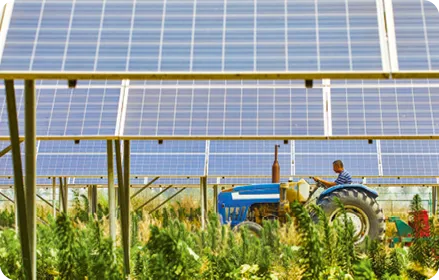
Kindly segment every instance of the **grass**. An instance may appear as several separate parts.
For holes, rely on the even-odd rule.
[[[415,242],[411,248],[389,248],[384,244],[371,242],[364,248],[354,248],[352,226],[348,218],[336,224],[330,224],[322,214],[318,225],[311,221],[308,211],[301,205],[293,203],[291,216],[285,224],[281,225],[276,222],[264,222],[262,238],[257,238],[246,231],[234,232],[227,226],[220,225],[217,217],[211,212],[206,230],[200,230],[200,212],[197,204],[189,197],[173,203],[151,215],[148,208],[132,214],[132,230],[131,255],[132,279],[430,279],[439,268],[439,223],[436,218],[431,220],[431,239],[424,241]],[[107,207],[104,200],[100,200],[101,214],[94,218],[87,215],[86,200],[79,201],[69,212],[69,216],[59,214],[55,220],[51,215],[50,209],[39,207],[39,213],[45,213],[46,224],[38,223],[38,279],[123,279],[123,262],[119,226],[116,245],[109,238],[108,221],[105,217]],[[11,207],[0,211],[0,217],[4,218],[5,225],[0,232],[0,268],[10,279],[23,279],[23,274],[20,253],[20,246],[14,230]]]

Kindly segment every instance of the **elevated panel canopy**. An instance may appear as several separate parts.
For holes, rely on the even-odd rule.
[[[82,79],[119,79],[124,78],[155,79],[193,79],[209,73],[209,79],[243,79],[310,78],[385,78],[389,76],[387,48],[385,40],[383,9],[381,1],[359,0],[330,0],[307,1],[261,0],[257,1],[241,0],[224,0],[206,1],[184,0],[125,1],[51,0],[16,0],[0,67],[0,78],[28,78],[55,79],[59,78]]]
[[[98,88],[66,89],[46,88],[38,89],[36,98],[37,102],[36,113],[37,128],[36,132],[38,136],[86,136],[115,135],[117,125],[120,88],[106,88],[102,86]],[[8,119],[4,89],[0,89],[0,136],[9,136]],[[22,135],[24,131],[24,98],[22,89],[17,89],[16,94],[17,106],[20,129]]]
[[[439,15],[437,7],[431,2],[423,0],[393,0],[393,4],[394,26],[396,38],[396,49],[397,59],[392,66],[395,78],[414,77],[439,77]]]

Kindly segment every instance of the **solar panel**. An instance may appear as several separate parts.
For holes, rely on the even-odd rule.
[[[158,154],[162,153],[166,154],[171,153],[177,153],[200,154],[204,154],[206,150],[206,141],[164,141],[161,145],[156,141],[131,141],[131,154],[139,154],[154,153]]]
[[[334,135],[435,135],[439,129],[439,116],[435,109],[439,104],[439,88],[426,86],[424,87],[411,87],[407,88],[403,87],[373,88],[339,88],[331,90],[332,114],[332,131]]]
[[[291,154],[291,142],[287,144],[284,144],[283,141],[249,141],[241,140],[239,141],[210,141],[210,154],[270,154],[274,157],[274,145],[280,145],[278,150],[279,154]]]
[[[382,153],[395,154],[439,154],[439,141],[420,140],[414,141],[407,140],[405,141],[392,141],[388,140],[386,141],[381,141],[381,149]]]
[[[439,21],[438,10],[433,3],[423,0],[393,0],[393,9],[396,39],[396,45],[398,57],[399,70],[404,71],[411,71],[420,70],[424,71],[439,70]]]
[[[402,174],[406,175],[421,176],[435,176],[438,174],[439,158],[439,154],[435,154],[431,155],[427,154],[423,154],[419,155],[415,154],[410,154],[406,155],[382,155],[383,167],[383,171],[385,175],[392,175],[397,176]]]
[[[193,155],[187,154],[183,155],[181,154],[173,155],[175,154],[161,155],[143,155],[131,154],[131,163],[130,172],[134,175],[138,174],[141,175],[171,175],[194,176],[204,176],[205,159],[205,155]]]
[[[295,163],[296,175],[329,175],[333,174],[336,175],[332,169],[332,162],[337,159],[342,160],[347,171],[349,171],[352,176],[364,176],[368,175],[375,176],[379,175],[378,166],[378,160],[377,155],[358,155],[334,154],[330,155],[326,154],[318,155],[312,154],[308,155],[300,154],[295,156]]]
[[[240,154],[236,155],[232,154],[212,154],[209,158],[209,174],[213,176],[218,175],[244,175],[267,176],[271,176],[271,169],[274,159],[273,154]],[[279,154],[279,163],[281,167],[281,175],[289,176],[292,172],[291,163],[291,156],[288,154]]]
[[[346,140],[328,141],[320,141],[314,140],[312,141],[295,141],[295,153],[298,154],[342,154],[346,153],[363,154],[377,154],[377,146],[374,144],[370,144],[366,141],[350,141]]]
[[[102,135],[114,135],[116,131],[117,115],[119,103],[120,89],[108,88],[100,88],[56,89],[49,89],[45,88],[37,90],[37,131],[37,135],[41,136],[45,136],[49,135],[53,136]],[[4,89],[0,89],[0,136],[9,136],[7,108],[6,107]],[[24,135],[24,101],[22,89],[17,89],[16,94],[17,106],[20,129],[20,134]]]
[[[145,135],[178,136],[201,135],[232,135],[236,136],[247,135],[255,136],[262,135],[323,135],[323,103],[321,90],[317,89],[213,89],[206,88],[186,89],[137,88],[129,90],[124,136]]]
[[[45,175],[50,176],[68,176],[70,177],[87,175],[92,176],[99,176],[107,174],[107,159],[106,155],[84,154],[40,154],[37,158],[37,175],[41,176]]]
[[[355,0],[312,1],[285,1],[281,0],[263,1],[236,0],[200,1],[190,0],[124,1],[52,0],[38,1],[16,0],[0,70],[89,71],[207,71],[211,72],[236,71],[341,71],[345,72],[368,71],[383,71],[384,67],[381,47],[384,37],[381,19],[378,15],[377,1]]]

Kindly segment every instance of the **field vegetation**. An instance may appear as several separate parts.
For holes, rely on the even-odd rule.
[[[210,213],[205,231],[200,229],[200,209],[193,208],[188,198],[181,203],[174,203],[150,215],[146,210],[131,213],[131,279],[314,279],[430,279],[439,270],[439,224],[437,218],[430,218],[431,235],[429,239],[416,238],[410,248],[389,248],[386,242],[381,243],[367,241],[365,246],[360,248],[354,246],[354,228],[346,214],[340,221],[330,224],[319,207],[312,210],[319,214],[320,222],[316,225],[312,220],[308,210],[298,204],[291,204],[292,211],[287,223],[281,225],[276,221],[266,221],[260,238],[245,230],[236,233],[227,226],[222,226],[216,214]],[[51,208],[39,207],[38,212],[45,222],[38,222],[37,241],[37,279],[66,279],[70,280],[87,279],[123,279],[123,256],[119,238],[115,244],[110,240],[107,220],[108,208],[104,200],[100,201],[97,213],[94,217],[89,215],[87,198],[76,193],[69,215],[59,213],[56,218],[51,215]],[[19,240],[14,229],[14,208],[6,207],[0,213],[0,266],[4,274],[12,279],[23,279],[23,274]],[[415,198],[412,208],[420,207]]]

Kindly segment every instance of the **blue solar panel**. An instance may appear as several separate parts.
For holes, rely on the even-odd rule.
[[[131,153],[137,154],[148,153],[186,153],[190,154],[199,153],[204,154],[206,150],[206,141],[165,141],[159,145],[157,141],[131,141]]]
[[[280,145],[279,150],[279,154],[291,154],[291,142],[287,144],[283,144],[283,141],[249,141],[241,140],[239,141],[210,141],[210,154],[232,153],[235,154],[243,153],[252,154],[272,154],[274,157],[274,145]]]
[[[131,163],[130,172],[134,175],[138,174],[141,175],[166,175],[199,176],[204,176],[205,159],[205,155],[192,155],[188,154],[182,155],[181,154],[175,155],[170,154],[165,156],[163,155],[141,155],[133,154],[131,157]]]
[[[220,0],[215,2],[170,0],[166,1],[103,1],[73,0],[57,1],[53,0],[41,1],[16,0],[2,62],[0,66],[1,70],[32,70],[143,71],[335,71],[383,70],[376,1],[354,0],[320,1],[264,1]]]
[[[382,155],[383,167],[383,171],[385,175],[392,175],[397,176],[402,174],[404,175],[423,176],[436,176],[438,173],[439,159],[439,155],[430,155],[426,154],[420,155]],[[415,166],[415,168],[412,167]]]
[[[271,176],[271,169],[274,159],[273,155],[261,154],[243,154],[235,155],[231,154],[227,155],[219,154],[214,154],[209,156],[209,175],[242,175]],[[281,167],[281,175],[289,176],[292,172],[291,163],[291,155],[279,154],[279,163]]]
[[[106,155],[82,154],[44,154],[38,155],[37,162],[37,175],[41,176],[45,175],[50,176],[68,176],[72,177],[76,176],[87,175],[94,176],[107,174],[107,159]]]
[[[423,0],[394,0],[393,3],[395,26],[398,60],[400,70],[422,70],[426,71],[431,70],[439,70],[439,21],[438,10],[433,3]]]
[[[78,153],[88,153],[93,154],[100,153],[106,155],[107,150],[106,149],[106,141],[95,141],[92,140],[88,141],[82,141],[78,144],[75,144],[74,141],[40,141],[38,152],[40,154],[46,154],[51,153],[56,154],[61,153],[59,154]]]
[[[435,135],[439,130],[439,115],[435,109],[439,103],[439,88],[431,87],[417,87],[409,88],[392,87],[388,88],[342,88],[332,89],[331,93],[332,99],[332,126],[334,135]]]
[[[345,169],[350,172],[351,176],[375,175],[375,176],[379,175],[378,168],[378,159],[376,155],[346,155],[340,154],[326,155],[301,155],[295,155],[295,167],[297,175],[329,175],[333,174],[336,175],[332,169],[332,162],[338,159],[343,161]]]
[[[130,89],[128,98],[127,113],[124,135],[235,135],[323,135],[323,103],[321,90],[315,89],[211,89],[206,88],[186,89],[159,89],[146,88],[144,89]]]
[[[381,149],[382,153],[400,153],[404,154],[404,153],[427,154],[433,154],[431,153],[438,154],[439,152],[439,141],[420,140],[414,141],[407,140],[403,141],[392,141],[389,140],[385,141],[381,141]]]
[[[341,140],[339,141],[295,141],[295,153],[304,154],[324,154],[328,153],[335,154],[351,153],[358,154],[377,154],[377,148],[375,143],[369,145],[367,141],[353,141]]]
[[[120,89],[106,88],[89,88],[87,89],[38,89],[36,98],[37,102],[37,135],[42,136],[50,135],[52,136],[56,135],[60,136],[65,135],[114,135],[116,127],[118,107],[119,103]],[[4,89],[0,89],[0,135],[5,136],[9,135],[7,110],[5,102],[5,96]],[[20,129],[20,134],[24,135],[24,101],[22,89],[17,89],[16,94],[17,106]]]

